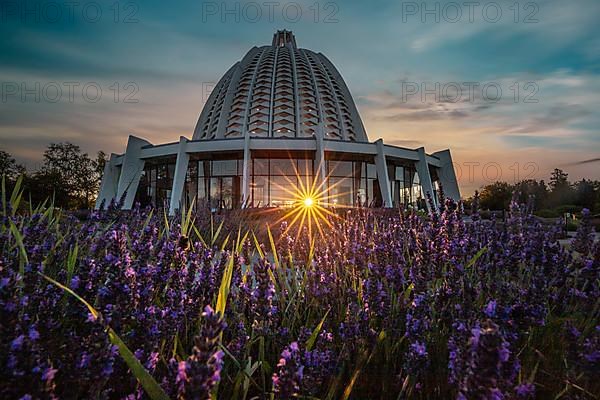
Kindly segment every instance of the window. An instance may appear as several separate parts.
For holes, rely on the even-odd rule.
[[[330,176],[343,177],[347,177],[352,176],[353,166],[351,161],[328,161],[329,166],[328,171],[328,175]]]
[[[312,185],[312,178],[313,160],[309,159],[290,159],[286,158],[274,159],[257,158],[252,160],[251,171],[253,171],[251,178],[251,206],[256,207],[272,206],[275,207],[284,207],[291,206],[295,200],[295,191],[303,185],[305,188]]]
[[[153,205],[160,207],[168,206],[171,198],[171,191],[175,169],[175,163],[164,160],[166,161],[159,164],[146,164],[141,176],[135,198],[135,201],[140,203],[141,206]]]
[[[354,205],[353,204],[352,176],[343,178],[339,177],[333,177],[329,178],[329,203],[335,205],[350,206]]]
[[[212,176],[230,176],[237,175],[237,160],[221,160],[217,161],[212,161]]]
[[[297,176],[297,169],[296,160],[288,159],[270,159],[270,175],[283,175],[293,177]]]

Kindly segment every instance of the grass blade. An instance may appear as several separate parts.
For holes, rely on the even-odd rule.
[[[484,247],[480,249],[475,255],[468,263],[465,268],[466,269],[468,269],[475,264],[480,257],[487,252],[487,247]]]
[[[198,229],[195,225],[192,225],[194,231],[198,238],[202,243],[205,247],[208,247],[206,242],[202,236]]]
[[[318,325],[315,328],[306,343],[306,348],[308,351],[312,350],[312,349],[320,331],[331,309],[331,307],[325,314]]]
[[[269,226],[267,224],[267,231],[271,247],[271,249],[273,256],[275,267],[278,268],[280,267],[279,260],[276,247],[274,241],[271,231]]]
[[[211,240],[211,246],[214,246],[215,243],[220,234],[222,228],[224,223],[224,220],[222,220],[217,229],[216,232],[215,231]]]
[[[21,186],[23,179],[23,175],[20,175],[16,182],[14,187],[12,193],[10,200],[11,210],[11,214],[14,216],[17,211],[19,206],[22,199],[23,191],[21,190]]]
[[[256,236],[254,232],[252,233],[255,246],[256,250],[258,251],[259,255],[260,258],[264,258],[265,256],[263,252]]]
[[[9,220],[10,229],[11,233],[14,237],[16,242],[19,249],[20,258],[19,265],[19,273],[23,278],[24,274],[24,266],[28,263],[28,259],[27,255],[26,250],[23,243],[23,238],[19,230],[12,220]]]
[[[368,356],[367,357],[367,352],[363,353],[357,364],[357,366],[352,375],[350,382],[347,386],[342,397],[343,400],[347,400],[350,396],[351,393],[360,373],[365,366],[369,364],[370,361],[375,353],[377,348],[381,342],[385,339],[385,331],[381,331],[378,337],[377,342]]]
[[[76,243],[74,247],[69,252],[67,259],[67,282],[70,282],[72,277],[73,277],[74,272],[78,254],[78,243]]]
[[[225,270],[222,278],[217,299],[217,303],[215,308],[216,312],[218,312],[223,316],[225,312],[227,300],[230,289],[231,281],[233,272],[234,258],[233,256],[230,256]]]

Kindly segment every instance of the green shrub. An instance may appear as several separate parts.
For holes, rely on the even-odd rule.
[[[565,213],[580,213],[582,208],[581,206],[571,205],[561,205],[563,206],[559,206],[554,209],[559,215],[561,215]]]
[[[561,216],[562,215],[555,210],[553,209],[543,209],[538,211],[537,212],[536,210],[535,215],[543,218],[556,218]]]
[[[579,225],[579,222],[569,221],[567,224],[567,231],[571,232],[576,231]]]

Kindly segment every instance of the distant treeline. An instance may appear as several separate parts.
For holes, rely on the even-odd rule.
[[[481,210],[507,210],[514,192],[519,196],[519,201],[525,203],[533,200],[535,214],[544,217],[557,217],[565,213],[577,213],[586,207],[593,213],[600,213],[600,181],[583,179],[573,183],[569,181],[567,173],[557,168],[552,172],[548,183],[543,180],[526,180],[513,184],[502,182],[497,182],[484,186],[479,193],[479,202]]]

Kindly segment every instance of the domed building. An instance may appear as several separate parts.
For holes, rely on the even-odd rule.
[[[301,188],[312,187],[323,206],[402,207],[429,207],[424,197],[428,193],[435,197],[441,183],[447,196],[458,200],[460,196],[449,149],[428,155],[423,148],[411,149],[387,145],[380,139],[370,143],[350,91],[335,66],[322,54],[297,47],[293,32],[284,30],[275,32],[271,45],[254,47],[225,73],[213,90],[202,110],[191,139],[182,136],[178,142],[155,145],[130,135],[124,155],[112,154],[106,165],[96,208],[115,199],[123,199],[123,209],[130,209],[135,202],[167,207],[172,214],[184,203],[219,209],[290,206],[297,201],[295,194]]]

